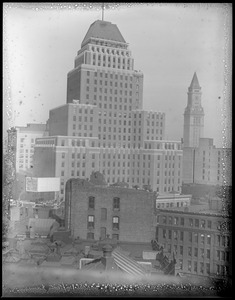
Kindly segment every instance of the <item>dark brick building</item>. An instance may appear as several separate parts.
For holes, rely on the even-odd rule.
[[[156,214],[156,237],[159,243],[169,252],[174,254],[177,262],[176,271],[186,275],[207,276],[217,278],[229,278],[232,274],[232,253],[231,218],[223,213],[218,211],[209,210],[209,205],[193,205],[186,208],[157,209]]]
[[[76,238],[96,240],[104,239],[107,235],[120,241],[148,243],[155,237],[154,220],[154,209],[156,197],[155,193],[147,192],[148,191],[119,187],[107,186],[102,178],[102,174],[97,172],[92,174],[90,181],[82,179],[69,179],[66,184],[65,207],[65,219],[66,229],[71,231],[72,237]]]

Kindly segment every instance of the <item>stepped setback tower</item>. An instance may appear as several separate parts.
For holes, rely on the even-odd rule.
[[[61,197],[64,197],[65,183],[69,178],[89,178],[93,171],[98,171],[104,175],[107,183],[112,184],[119,182],[126,182],[129,187],[138,186],[142,188],[149,185],[152,190],[164,193],[174,191],[181,192],[182,162],[181,141],[165,141],[165,113],[148,111],[143,110],[143,73],[134,69],[134,60],[128,45],[116,25],[106,21],[96,20],[89,28],[82,42],[81,47],[75,58],[74,67],[67,75],[67,99],[66,104],[51,110],[48,122],[49,134],[47,138],[38,139],[35,148],[35,177],[61,176]]]

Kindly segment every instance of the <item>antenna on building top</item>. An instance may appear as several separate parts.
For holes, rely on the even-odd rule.
[[[104,3],[102,3],[102,21],[104,21]]]

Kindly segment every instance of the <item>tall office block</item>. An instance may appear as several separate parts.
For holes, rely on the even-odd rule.
[[[165,193],[172,191],[180,192],[181,188],[182,166],[182,156],[181,143],[177,141],[165,141],[165,113],[147,111],[143,110],[143,73],[134,69],[134,61],[127,44],[116,25],[109,22],[97,20],[91,25],[83,41],[75,59],[74,68],[68,73],[67,82],[67,104],[51,110],[48,123],[50,142],[44,142],[48,139],[38,139],[36,145],[35,165],[39,166],[35,170],[35,176],[44,176],[43,171],[52,176],[60,176],[62,184],[61,189],[61,195],[64,195],[64,184],[70,177],[88,178],[93,171],[99,171],[105,175],[105,180],[110,184],[120,181],[126,181],[130,187],[137,185],[141,188],[146,185],[150,186],[153,190]],[[49,163],[47,156],[47,152],[54,157]],[[43,168],[41,160],[47,161]]]

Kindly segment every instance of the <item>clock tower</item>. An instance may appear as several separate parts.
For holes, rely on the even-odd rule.
[[[186,109],[185,107],[184,118],[184,132],[183,139],[184,147],[191,147],[195,148],[198,147],[199,143],[199,139],[203,137],[204,121],[204,113],[203,109],[201,105],[201,88],[199,84],[197,76],[195,71],[191,84],[189,88],[188,89],[188,101]]]

